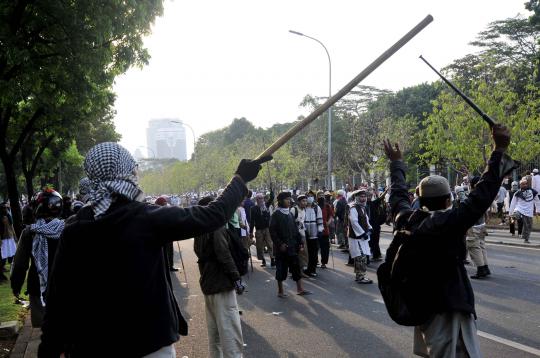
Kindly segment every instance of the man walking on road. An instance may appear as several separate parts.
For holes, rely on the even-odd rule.
[[[534,204],[537,199],[538,195],[537,191],[529,187],[528,181],[526,178],[522,178],[519,184],[520,186],[520,190],[514,194],[510,205],[509,214],[514,217],[519,221],[521,220],[523,225],[522,233],[522,237],[525,243],[529,243],[530,234],[532,229],[534,210]]]
[[[307,269],[302,272],[309,277],[317,277],[316,270],[318,258],[319,246],[319,239],[323,234],[323,229],[324,231],[322,210],[319,206],[314,195],[311,191],[307,196],[307,205],[305,209],[305,217],[304,224],[306,231],[306,240],[308,259]]]
[[[370,234],[372,230],[367,212],[367,191],[364,187],[352,192],[353,201],[350,205],[348,216],[349,227],[348,232],[349,249],[350,255],[354,262],[355,281],[360,284],[370,284],[374,282],[366,276],[367,272],[367,263],[368,257],[371,253],[369,245]]]
[[[283,298],[288,297],[283,288],[283,281],[286,280],[289,271],[297,285],[297,295],[307,295],[312,293],[303,289],[301,279],[302,277],[298,257],[299,251],[304,249],[301,243],[299,233],[294,218],[289,209],[290,205],[291,195],[289,192],[281,192],[278,196],[278,207],[272,215],[270,227],[270,231],[274,245],[274,251],[276,258],[276,279],[278,283],[278,297]]]
[[[194,250],[198,258],[198,263],[200,274],[200,286],[204,295],[205,303],[206,320],[209,340],[209,350],[211,358],[234,357],[241,357],[243,350],[243,341],[240,317],[237,301],[236,293],[242,294],[244,289],[241,278],[231,253],[231,239],[225,225],[214,232],[195,237],[194,244]],[[205,197],[198,202],[199,206],[206,206],[212,201],[213,197]]]
[[[336,233],[338,244],[338,249],[346,249],[348,246],[346,235],[347,226],[346,223],[346,219],[347,203],[346,194],[344,190],[337,190],[337,198],[334,205],[335,213],[335,221]]]
[[[398,145],[392,146],[389,140],[385,142],[384,148],[390,163],[391,179],[392,183],[390,201],[394,223],[394,232],[409,236],[408,241],[413,243],[418,256],[423,260],[422,264],[425,269],[421,271],[423,276],[414,278],[425,283],[425,291],[415,293],[421,302],[422,316],[429,317],[424,323],[415,327],[414,334],[414,354],[425,357],[481,357],[476,331],[474,294],[463,262],[466,254],[464,238],[467,230],[488,210],[496,196],[504,176],[515,168],[515,163],[505,153],[510,143],[510,132],[503,126],[495,125],[492,130],[495,147],[488,162],[487,168],[475,188],[458,208],[452,208],[450,186],[445,178],[433,175],[423,179],[419,185],[421,208],[426,207],[428,211],[412,210],[408,197],[408,189],[405,176],[406,168]],[[393,263],[401,246],[399,241],[393,240],[387,252],[386,262]],[[421,221],[412,228],[408,227],[415,217],[420,217]]]
[[[267,246],[271,260],[271,267],[275,267],[275,260],[273,250],[273,245],[269,230],[270,220],[270,211],[268,205],[265,201],[265,196],[261,193],[256,194],[256,205],[251,207],[250,214],[250,221],[249,225],[250,229],[250,237],[253,238],[253,232],[255,231],[257,258],[262,261],[260,266],[265,267],[266,263],[264,255],[264,247]]]
[[[307,195],[298,195],[297,198],[297,205],[289,209],[294,218],[300,234],[301,240],[300,245],[305,248],[300,251],[298,257],[300,266],[302,270],[307,269],[308,259],[306,245],[306,240],[305,217],[305,209],[307,206]],[[304,274],[306,278],[309,276]]]

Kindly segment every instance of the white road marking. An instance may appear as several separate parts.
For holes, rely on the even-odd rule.
[[[535,348],[524,345],[507,339],[500,337],[478,330],[477,332],[478,336],[503,344],[522,351],[535,355],[540,357],[540,350]],[[372,301],[383,304],[385,302],[381,299],[375,299]]]
[[[482,337],[511,347],[537,356],[540,356],[540,350],[535,348],[524,345],[516,342],[499,337],[482,331],[477,331],[477,334]]]

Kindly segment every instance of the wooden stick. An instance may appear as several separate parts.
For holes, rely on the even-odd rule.
[[[269,147],[264,152],[260,153],[256,159],[271,155],[298,133],[300,131],[312,122],[334,104],[348,93],[370,74],[409,41],[433,21],[433,17],[429,14],[419,23],[392,46],[376,59],[367,67],[337,93],[331,97],[324,103],[313,111],[310,115],[303,120],[297,123],[279,138]]]

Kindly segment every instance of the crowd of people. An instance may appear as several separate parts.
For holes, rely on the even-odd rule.
[[[350,190],[286,190],[274,195],[273,190],[248,190],[247,183],[256,177],[265,158],[257,161],[243,160],[227,187],[216,192],[145,198],[137,182],[137,165],[129,153],[116,143],[101,143],[88,152],[84,164],[87,177],[81,180],[77,198],[63,197],[51,188],[42,189],[32,197],[23,210],[25,227],[19,239],[15,236],[8,204],[0,206],[2,274],[6,263],[11,263],[11,286],[14,296],[19,297],[26,279],[33,327],[43,327],[39,357],[57,357],[66,352],[72,357],[102,356],[101,346],[110,347],[110,356],[149,357],[174,357],[173,343],[188,332],[172,291],[171,272],[175,271],[173,241],[193,238],[205,303],[211,357],[241,357],[244,348],[237,298],[246,288],[241,276],[247,274],[253,244],[261,266],[276,270],[277,300],[289,297],[282,283],[290,276],[296,284],[296,294],[303,296],[314,294],[303,287],[303,279],[315,279],[328,267],[334,246],[350,255],[346,265],[351,267],[351,279],[361,285],[374,283],[367,273],[367,266],[373,262],[386,261],[378,268],[379,285],[391,317],[399,323],[401,318],[393,316],[384,279],[398,273],[384,269],[390,264],[405,267],[398,253],[405,245],[398,237],[413,236],[421,245],[414,248],[425,259],[442,268],[434,278],[427,272],[416,291],[428,291],[425,296],[404,302],[415,319],[415,309],[423,311],[415,330],[414,352],[422,356],[440,356],[457,349],[465,350],[472,357],[479,356],[472,289],[465,268],[468,253],[477,269],[474,279],[490,276],[485,245],[487,213],[493,205],[503,224],[508,222],[513,235],[517,223],[519,235],[528,243],[533,216],[539,212],[540,175],[536,170],[509,184],[508,176],[514,168],[513,162],[505,153],[509,140],[508,130],[497,126],[494,131],[495,150],[482,177],[466,177],[453,191],[445,178],[432,174],[421,181],[413,194],[406,183],[405,169],[399,148],[385,142],[385,151],[390,162],[390,185],[386,189],[363,185]],[[392,223],[395,238],[384,256],[379,245],[381,226]],[[121,292],[129,298],[120,308],[108,304],[111,292]],[[97,331],[106,342],[98,346],[94,342]],[[112,321],[104,328],[100,321],[105,318]],[[420,309],[410,302],[426,303]]]

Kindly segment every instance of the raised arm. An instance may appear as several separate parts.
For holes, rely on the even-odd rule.
[[[149,206],[147,211],[156,230],[164,241],[171,241],[188,239],[205,233],[214,231],[225,224],[232,216],[248,190],[244,182],[239,176],[235,176],[227,186],[221,195],[207,206],[193,206],[189,208]]]
[[[221,195],[207,206],[194,206],[188,209],[184,209],[177,207],[166,207],[148,206],[147,213],[156,231],[164,242],[187,239],[206,233],[214,231],[224,224],[230,219],[241,202],[247,194],[248,190],[246,186],[247,182],[255,179],[261,168],[261,164],[273,158],[269,156],[254,160],[249,160],[243,159],[240,163],[233,178],[229,183]]]
[[[411,206],[408,195],[408,189],[406,183],[406,166],[403,160],[402,154],[398,144],[396,142],[393,146],[388,139],[383,142],[384,146],[384,150],[387,157],[390,161],[391,184],[390,193],[390,201],[391,213],[394,220],[399,213],[406,210],[411,210]]]
[[[452,227],[456,229],[468,229],[488,210],[499,191],[503,179],[507,175],[516,167],[516,163],[505,153],[510,142],[510,133],[506,127],[499,125],[495,125],[492,130],[492,134],[495,145],[495,148],[491,155],[486,168],[480,180],[464,202],[459,207],[452,210],[451,218],[457,224]]]

